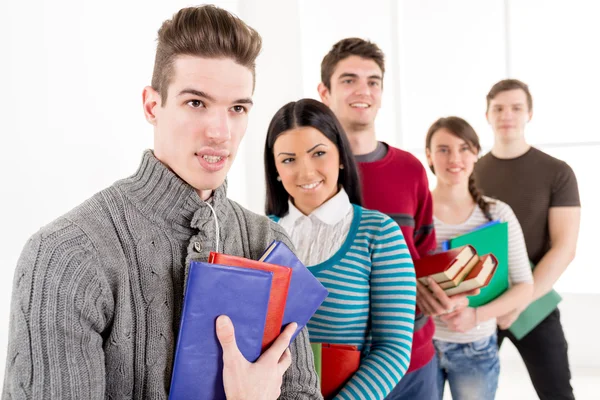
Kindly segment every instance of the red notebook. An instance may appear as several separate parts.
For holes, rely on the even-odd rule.
[[[292,272],[291,268],[230,255],[219,253],[211,252],[209,256],[208,262],[212,264],[216,264],[247,268],[258,270],[273,272],[272,284],[268,306],[262,346],[262,351],[266,350],[281,333],[283,319]]]
[[[468,265],[472,258],[477,255],[475,248],[469,245],[465,245],[460,247],[432,255],[427,256],[415,261],[414,264],[416,276],[423,284],[427,284],[426,278],[430,276],[437,282],[452,281],[463,268]]]
[[[361,352],[357,350],[357,347],[352,345],[332,344],[322,344],[321,379],[321,391],[325,399],[331,399],[338,393],[356,372],[360,367]]]

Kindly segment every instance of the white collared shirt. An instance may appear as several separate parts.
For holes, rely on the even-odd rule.
[[[340,249],[349,232],[353,217],[353,209],[346,191],[342,188],[337,194],[312,212],[310,215],[306,216],[289,201],[289,213],[278,221],[288,234],[296,250],[296,254],[303,263],[308,266],[313,266],[329,259]]]

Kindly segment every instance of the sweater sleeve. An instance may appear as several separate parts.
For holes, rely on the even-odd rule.
[[[38,233],[31,238],[22,252],[15,270],[10,315],[7,358],[2,399],[105,399],[105,367],[101,333],[108,323],[107,312],[113,306],[96,272],[92,247],[85,235],[67,222],[62,222],[60,226],[52,232]]]
[[[431,194],[425,169],[420,164],[421,175],[418,179],[417,192],[416,196],[417,200],[415,219],[414,240],[415,245],[419,258],[426,256],[435,249],[436,243],[433,219],[433,203]]]
[[[385,217],[373,241],[371,251],[370,308],[371,342],[369,354],[361,360],[359,369],[338,394],[336,399],[384,399],[393,389],[405,374],[410,362],[415,309],[416,289],[415,273],[411,256],[401,231],[396,223],[389,218]]]
[[[323,399],[319,385],[319,381],[314,366],[314,358],[310,345],[308,332],[305,326],[296,337],[290,347],[292,358],[292,363],[284,375],[280,399],[285,400],[316,400]]]

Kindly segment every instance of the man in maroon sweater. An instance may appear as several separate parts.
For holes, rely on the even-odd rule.
[[[425,170],[419,160],[409,153],[376,140],[374,122],[381,103],[384,69],[384,54],[375,44],[354,37],[337,42],[323,60],[321,66],[321,82],[318,89],[322,101],[332,109],[346,131],[355,157],[359,164],[362,182],[364,205],[368,208],[384,212],[395,220],[401,228],[413,260],[417,260],[435,249],[436,245],[433,227],[433,207]],[[406,375],[387,398],[428,399],[439,399],[435,380],[437,376],[437,362],[432,341],[434,325],[431,319],[418,310],[416,314],[410,367]]]

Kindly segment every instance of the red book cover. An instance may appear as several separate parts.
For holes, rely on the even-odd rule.
[[[466,276],[464,281],[469,281],[474,279],[483,286],[487,284],[493,275],[494,270],[498,263],[497,258],[492,254],[490,253],[482,256],[479,263],[472,269],[470,273]],[[485,281],[484,279],[482,283],[482,272],[486,274]],[[488,266],[489,264],[489,268],[485,268]]]
[[[439,286],[444,289],[449,288],[455,287],[460,284],[471,271],[477,265],[479,261],[479,255],[473,255],[467,264],[462,267],[452,280],[442,282],[438,282]]]
[[[324,399],[332,399],[342,389],[347,382],[356,372],[360,367],[361,352],[357,350],[357,346],[338,344],[322,344],[321,385],[321,389]]]
[[[490,283],[491,279],[492,279],[497,267],[497,265],[496,263],[493,267],[492,271],[491,271],[486,280],[481,287],[481,288],[485,287]]]
[[[279,335],[281,332],[284,313],[288,294],[288,290],[292,273],[292,269],[287,267],[253,260],[241,257],[233,256],[220,253],[211,252],[209,256],[208,262],[212,264],[228,265],[230,266],[248,268],[257,270],[268,271],[273,273],[272,283],[268,307],[262,346],[263,351],[267,349]]]
[[[432,255],[424,257],[414,262],[416,277],[422,281],[429,276],[438,282],[443,282],[453,280],[457,274],[472,258],[476,253],[475,249],[469,245],[465,245],[460,247]]]
[[[477,264],[473,268],[461,283],[457,286],[449,289],[445,289],[445,293],[450,296],[471,290],[487,286],[491,280],[496,270],[498,263],[497,258],[491,253],[482,256]]]
[[[482,262],[481,262],[483,270],[483,265],[487,262],[491,262],[492,268],[484,282],[480,287],[484,287],[488,285],[492,278],[495,272],[498,265],[498,259],[492,254],[490,253],[482,257]],[[472,279],[477,276],[482,272],[479,270],[477,271],[472,271],[472,273],[468,275],[466,279]]]

